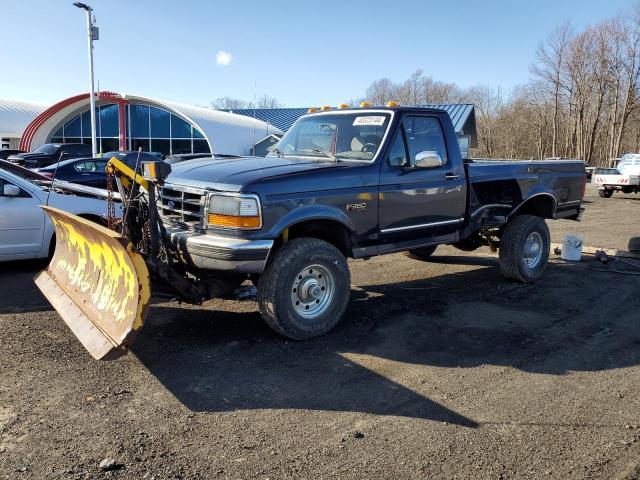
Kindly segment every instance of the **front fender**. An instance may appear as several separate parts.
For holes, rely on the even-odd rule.
[[[335,207],[324,205],[305,205],[292,210],[282,217],[268,230],[266,234],[268,238],[276,238],[280,236],[285,229],[291,226],[305,221],[316,220],[330,220],[335,221],[343,225],[350,232],[354,232],[355,228],[349,216],[343,211]]]

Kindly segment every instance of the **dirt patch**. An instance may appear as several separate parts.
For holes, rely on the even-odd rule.
[[[640,449],[640,277],[611,274],[595,260],[570,265],[554,257],[544,278],[535,285],[512,284],[501,277],[496,255],[484,249],[469,255],[443,246],[427,264],[399,254],[350,263],[353,274],[352,299],[343,322],[331,334],[310,342],[291,342],[273,333],[260,318],[250,286],[236,300],[210,301],[202,308],[169,303],[155,305],[130,355],[109,363],[93,361],[33,285],[32,278],[40,264],[9,264],[0,271],[0,357],[3,363],[0,378],[0,478],[74,479],[357,478],[637,478]],[[550,222],[554,242],[567,233],[584,233],[587,243],[622,249],[640,222],[638,204],[631,195],[601,199],[590,189],[583,223]],[[121,468],[104,472],[98,464],[112,458]]]

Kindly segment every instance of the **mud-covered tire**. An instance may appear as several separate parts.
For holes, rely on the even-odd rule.
[[[548,228],[543,218],[531,215],[521,215],[512,219],[506,226],[502,234],[499,252],[500,263],[502,274],[509,279],[524,283],[532,283],[542,276],[547,265],[550,252],[550,236]]]
[[[422,247],[414,249],[409,250],[404,254],[412,259],[424,261],[428,261],[437,248],[437,245],[431,245],[433,246]]]
[[[598,190],[598,193],[601,198],[609,198],[613,195],[614,191],[613,189],[609,189],[605,188],[606,189],[602,189]]]
[[[350,274],[345,257],[337,248],[325,241],[313,238],[302,237],[291,240],[285,244],[277,251],[258,281],[257,298],[262,317],[269,326],[282,335],[295,340],[305,340],[325,334],[334,328],[341,319],[350,299]]]

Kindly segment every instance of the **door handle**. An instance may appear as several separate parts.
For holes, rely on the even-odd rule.
[[[452,180],[460,178],[458,177],[460,176],[452,173],[448,173],[446,174],[445,174],[444,178],[448,180]]]

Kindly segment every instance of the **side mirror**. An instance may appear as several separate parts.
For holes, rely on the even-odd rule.
[[[416,154],[415,159],[415,167],[420,168],[434,168],[441,167],[443,164],[442,158],[440,156],[436,151],[421,151]]]
[[[10,184],[5,184],[3,188],[3,195],[5,196],[9,196],[14,197],[19,195],[20,193],[20,189],[18,186]]]

